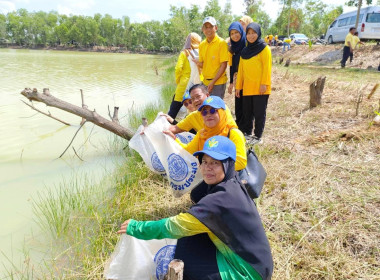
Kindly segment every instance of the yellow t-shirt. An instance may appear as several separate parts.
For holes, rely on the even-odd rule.
[[[229,139],[235,144],[236,148],[236,154],[235,171],[239,171],[245,168],[247,164],[247,157],[245,145],[246,140],[242,132],[238,129],[231,129],[230,132]],[[179,143],[183,148],[191,154],[192,154],[198,151],[199,133],[197,133],[195,137],[193,139],[189,144],[185,144]]]
[[[187,56],[184,51],[182,51],[179,56],[175,69],[175,78],[177,86],[176,88],[174,100],[180,102],[182,102],[183,96],[190,78],[191,71],[190,64],[188,60]]]
[[[273,39],[273,35],[269,35],[269,41],[272,41]]]
[[[259,91],[260,85],[267,85],[267,91],[263,94],[268,95],[271,93],[271,72],[272,60],[270,47],[266,46],[258,55],[254,56],[249,59],[240,58],[240,60],[237,78],[236,87],[237,90],[243,90],[244,96],[259,95]]]
[[[358,47],[359,49],[359,45],[360,39],[358,36],[354,35],[352,40],[353,46],[351,47],[355,48]]]
[[[354,36],[350,33],[348,33],[345,39],[345,46],[349,47],[348,41],[349,42],[350,42],[352,49],[354,46],[353,42],[353,38]]]
[[[202,73],[204,78],[203,83],[207,86],[216,75],[220,68],[221,63],[229,61],[228,52],[228,46],[226,42],[216,34],[213,40],[209,43],[206,39],[200,43],[199,48],[199,61],[203,63]],[[215,85],[219,85],[227,83],[227,76],[225,71],[220,78],[215,82]]]
[[[203,118],[200,111],[199,112],[198,110],[193,112],[186,116],[186,118],[180,121],[177,125],[177,127],[185,131],[189,131],[193,129],[198,132],[200,130],[204,127],[204,123]],[[231,112],[227,106],[226,105],[225,113],[226,111],[227,118],[229,118],[233,119],[231,113]]]
[[[291,39],[290,38],[286,38],[285,40],[284,38],[284,42],[290,44],[291,43]]]

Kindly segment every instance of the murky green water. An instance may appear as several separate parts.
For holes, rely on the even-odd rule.
[[[120,158],[112,154],[112,150],[109,146],[110,133],[89,123],[78,133],[73,145],[78,154],[84,161],[80,161],[71,147],[62,159],[57,159],[66,147],[79,127],[80,118],[53,108],[48,108],[43,104],[34,104],[40,109],[50,113],[68,122],[73,126],[65,126],[58,122],[36,112],[23,104],[20,100],[26,100],[20,93],[25,87],[36,88],[41,92],[43,88],[49,88],[52,95],[81,107],[80,89],[84,91],[86,105],[106,117],[108,113],[108,105],[112,108],[119,105],[121,122],[125,122],[128,110],[156,100],[159,95],[161,78],[155,74],[153,65],[157,64],[164,58],[159,56],[141,55],[46,51],[0,49],[0,222],[0,263],[5,260],[4,254],[14,260],[21,256],[21,247],[24,239],[27,240],[37,229],[32,220],[31,199],[38,192],[48,188],[54,188],[64,178],[72,177],[73,173],[84,172],[100,178],[103,173],[109,171]],[[0,264],[0,276],[3,269]]]

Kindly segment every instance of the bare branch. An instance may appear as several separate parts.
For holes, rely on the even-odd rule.
[[[22,102],[34,110],[42,114],[58,121],[66,125],[70,126],[70,124],[55,117],[51,115],[50,111],[48,115],[47,113],[41,111],[35,107],[33,106],[35,105],[31,105],[22,100],[21,100]]]
[[[88,121],[93,123],[112,132],[121,137],[128,140],[133,137],[134,133],[131,129],[126,128],[115,122],[110,121],[101,116],[97,114],[95,110],[91,111],[87,108],[82,108],[78,106],[69,103],[55,97],[49,93],[49,95],[45,94],[38,93],[37,89],[33,89],[27,88],[20,93],[30,100],[32,100],[44,103],[48,106],[54,107],[76,115],[81,117]]]
[[[68,149],[70,147],[79,131],[83,126],[86,122],[86,120],[84,123],[80,125],[80,126],[74,135],[71,141],[67,147],[64,151],[58,158],[61,158],[65,153]]]
[[[71,148],[73,149],[76,156],[82,161],[84,161],[77,153],[74,147]]]

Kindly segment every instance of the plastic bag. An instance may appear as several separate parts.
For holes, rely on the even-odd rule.
[[[183,132],[181,133],[180,133],[176,135],[183,144],[187,144],[191,142],[195,136],[193,133],[187,132]]]
[[[129,143],[129,147],[133,149],[138,152],[150,170],[161,175],[166,175],[166,171],[153,147],[153,146],[145,134],[140,134],[143,129],[143,128],[142,124],[138,129],[134,136],[130,139]]]
[[[179,197],[191,190],[203,180],[199,170],[199,164],[196,158],[181,147],[177,142],[167,135],[162,132],[168,129],[170,125],[167,121],[166,118],[159,113],[155,121],[147,127],[145,127],[144,132],[145,137],[149,143],[143,145],[153,147],[153,150],[148,152],[150,153],[153,151],[151,158],[153,157],[153,153],[156,152],[157,156],[165,171],[174,195],[175,197]],[[185,133],[179,136],[185,138],[193,137],[192,133]],[[144,152],[136,149],[143,157],[149,158],[149,155],[145,157]],[[152,164],[152,160],[144,160],[148,166]],[[130,144],[131,149],[136,147],[135,143]],[[144,140],[144,137],[139,138]]]
[[[177,240],[175,239],[149,240],[140,240],[128,235],[123,234],[116,246],[115,250],[106,264],[104,273],[105,279],[124,280],[162,280],[167,272],[169,264],[174,257]]]

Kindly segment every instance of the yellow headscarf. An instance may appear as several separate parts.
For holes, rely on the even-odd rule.
[[[198,151],[202,150],[205,142],[209,138],[217,135],[226,136],[228,135],[231,128],[237,128],[237,126],[234,120],[231,115],[227,115],[224,109],[219,109],[217,110],[220,119],[218,123],[215,127],[211,128],[210,128],[206,126],[198,132],[199,134]]]

